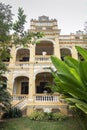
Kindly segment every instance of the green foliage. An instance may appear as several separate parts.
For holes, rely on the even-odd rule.
[[[13,25],[13,29],[15,32],[16,33],[20,36],[22,37],[24,33],[24,26],[26,22],[26,15],[24,14],[24,10],[21,8],[19,8],[18,11],[18,21],[17,19]]]
[[[67,116],[61,113],[47,112],[38,111],[34,111],[29,117],[31,120],[51,120],[55,121],[59,120],[63,120],[67,119]]]
[[[32,120],[43,120],[44,116],[44,113],[41,111],[35,111],[28,117]]]
[[[86,61],[80,61],[76,60],[71,57],[66,57],[64,61],[62,61],[56,57],[52,56],[51,58],[52,62],[56,68],[57,70],[54,74],[56,87],[58,88],[60,87],[62,91],[58,91],[61,93],[65,95],[67,95],[68,99],[67,97],[66,100],[75,104],[75,106],[83,111],[87,114],[87,72],[86,74],[87,70],[87,51],[84,49],[80,47],[76,46],[77,51],[82,55],[85,60]]]
[[[22,111],[20,109],[16,108],[10,108],[10,109],[6,111],[3,115],[3,118],[15,118],[22,117]]]
[[[13,35],[13,41],[15,45],[19,44],[20,45],[27,46],[27,45],[32,43],[33,44],[37,42],[34,42],[38,39],[43,37],[45,35],[41,32],[34,33],[32,32],[26,31],[24,30],[24,26],[26,22],[26,15],[24,14],[24,10],[21,8],[19,8],[18,11],[18,21],[17,19],[13,25],[14,34]]]
[[[12,26],[12,19],[11,6],[10,5],[6,5],[2,3],[0,3],[0,45],[1,47],[3,42],[3,46],[5,44],[6,46],[7,42],[9,45],[9,40],[11,40],[11,35],[10,37],[9,32]]]
[[[68,118],[67,116],[61,113],[53,113],[52,118],[54,120],[60,120],[58,121],[64,120]]]
[[[3,82],[0,81],[0,113],[9,109],[11,106],[10,101],[11,103],[11,96],[7,89],[5,87],[4,89]]]
[[[62,113],[58,112],[60,113],[52,112],[48,112],[50,113],[44,113],[44,119],[46,120],[50,120],[57,121],[58,119],[58,121],[67,119],[67,116]]]
[[[53,120],[53,113],[51,112],[45,112],[44,115],[44,119],[47,120]]]

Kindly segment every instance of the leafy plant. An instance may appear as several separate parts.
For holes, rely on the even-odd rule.
[[[29,117],[30,119],[35,120],[40,120],[44,119],[44,113],[41,111],[34,111]]]
[[[61,87],[59,88],[63,91],[58,91],[60,92],[65,95],[66,95],[66,100],[75,104],[76,107],[80,109],[87,114],[87,51],[84,49],[78,46],[76,46],[77,51],[82,55],[85,61],[80,61],[76,60],[71,57],[65,57],[64,61],[62,61],[56,57],[54,56],[51,57],[52,62],[56,68],[56,72],[53,73],[56,80],[54,80],[58,82],[55,83],[57,88]]]
[[[67,116],[61,113],[53,113],[52,118],[54,120],[63,120],[67,119]]]
[[[10,108],[10,109],[6,111],[3,115],[3,118],[15,118],[22,117],[22,111],[20,109],[16,108]]]

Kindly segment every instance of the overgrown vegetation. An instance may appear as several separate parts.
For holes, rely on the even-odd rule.
[[[2,118],[7,119],[11,118],[15,118],[22,117],[22,111],[20,109],[16,108],[11,108],[4,113]]]
[[[31,120],[46,120],[44,121],[51,120],[55,121],[59,120],[63,120],[67,119],[67,116],[59,112],[59,113],[50,112],[48,113],[41,111],[35,111],[32,113],[31,114],[29,117]]]

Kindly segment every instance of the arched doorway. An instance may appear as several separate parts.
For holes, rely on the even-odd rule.
[[[36,93],[51,93],[51,89],[47,86],[49,86],[53,85],[53,77],[51,73],[49,72],[43,72],[36,75]]]
[[[14,81],[13,94],[28,94],[29,92],[29,78],[24,76],[18,76],[20,77],[16,77]]]
[[[64,60],[64,57],[67,56],[73,56],[71,54],[71,50],[68,48],[61,48],[60,51],[61,56],[61,60]]]
[[[30,57],[30,53],[29,49],[21,48],[23,49],[19,49],[17,52],[16,57],[16,61],[23,62],[28,62]]]
[[[38,44],[36,44],[35,52],[35,55],[53,55],[54,53],[54,49],[52,41],[46,40],[42,40],[41,42],[40,40]]]

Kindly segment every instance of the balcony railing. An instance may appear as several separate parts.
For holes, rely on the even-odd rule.
[[[44,55],[46,56],[41,55],[37,55],[36,57],[35,55],[35,61],[38,62],[51,62],[50,57],[51,56]]]
[[[36,102],[59,102],[60,100],[58,95],[42,94],[36,94],[35,93],[34,98],[33,100]],[[21,101],[22,100],[29,99],[28,95],[24,95],[23,93],[23,95],[19,94],[13,94],[13,100],[17,100]]]
[[[34,95],[34,101],[37,102],[59,102],[59,98],[58,95],[50,95],[46,94],[48,95],[44,94],[36,94],[38,95]]]
[[[28,99],[28,95],[24,94],[23,95],[19,94],[13,94],[12,98],[13,96],[13,100],[19,100]]]

